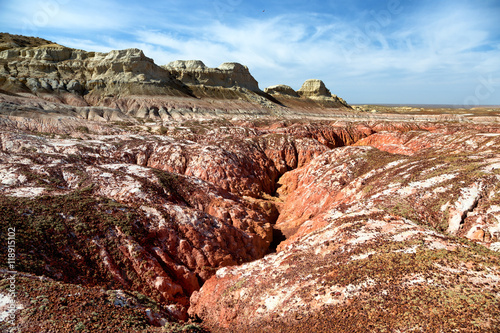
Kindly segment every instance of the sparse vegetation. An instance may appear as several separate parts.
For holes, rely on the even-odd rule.
[[[244,286],[246,282],[246,278],[243,278],[239,280],[229,288],[224,291],[223,297],[224,297],[229,294],[230,294],[235,291],[240,289]]]
[[[145,307],[137,308],[116,306],[107,299],[106,294],[101,287],[87,286],[83,288],[79,285],[66,283],[47,279],[35,278],[19,274],[16,280],[16,286],[18,293],[18,300],[25,305],[24,309],[18,311],[16,317],[28,320],[28,325],[23,325],[23,332],[34,333],[49,331],[66,332],[104,332],[112,328],[116,330],[133,333],[153,332],[162,332],[161,328],[157,328],[148,323],[145,313]],[[0,282],[0,288],[4,288],[9,282],[3,278]],[[0,329],[6,329],[5,322],[0,322]],[[158,305],[152,301],[151,305],[157,305],[153,309],[160,309]],[[28,300],[32,300],[31,304]]]
[[[82,331],[86,329],[85,324],[81,322],[79,322],[79,323],[75,325],[75,331]]]
[[[138,222],[141,216],[119,208],[126,208],[110,200],[91,196],[90,188],[86,188],[68,195],[40,197],[35,199],[0,196],[0,221],[3,226],[9,225],[21,231],[16,239],[17,252],[20,257],[18,270],[41,275],[51,275],[56,276],[61,273],[69,278],[79,279],[83,278],[92,281],[107,281],[108,277],[90,268],[82,270],[82,265],[91,265],[91,258],[97,254],[89,251],[89,243],[96,238],[106,239],[108,231],[118,228],[125,234],[139,238],[144,232],[142,224]],[[85,258],[84,262],[78,262],[73,254],[75,252]],[[113,251],[114,242],[110,241],[108,245]],[[52,257],[58,257],[59,261],[51,261]]]
[[[78,126],[77,128],[76,126],[76,131],[87,134],[90,134],[90,131],[88,127],[86,126]]]
[[[169,322],[162,327],[162,332],[175,333],[183,333],[181,332],[187,333],[204,332],[199,325],[191,323],[185,324],[174,322]]]
[[[158,132],[160,135],[164,135],[168,134],[169,130],[168,128],[164,126],[160,126],[158,130]]]

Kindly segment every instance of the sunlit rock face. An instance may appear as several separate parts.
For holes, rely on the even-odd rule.
[[[298,91],[298,94],[302,96],[309,97],[331,97],[331,93],[330,92],[326,87],[323,81],[315,79],[309,79],[311,80],[306,80]]]
[[[40,222],[35,217],[31,224],[23,225],[23,214],[44,214],[57,225],[66,226],[46,239],[36,232],[30,242],[19,244],[19,251],[37,250],[45,259],[37,258],[33,265],[24,264],[28,271],[49,276],[69,282],[95,285],[110,283],[119,287],[136,289],[156,297],[163,302],[176,304],[181,317],[185,316],[189,295],[220,266],[233,265],[262,257],[271,242],[272,232],[268,217],[256,207],[212,184],[196,178],[149,168],[119,160],[115,155],[116,145],[128,140],[131,145],[139,143],[129,137],[101,137],[88,144],[70,140],[54,140],[17,134],[4,134],[2,139],[6,160],[2,156],[2,205],[13,218],[19,218],[19,229],[37,230]],[[67,233],[73,234],[68,240],[54,245],[49,241],[58,237],[67,237]],[[84,207],[79,202],[89,202]],[[60,255],[64,260],[55,260]]]
[[[249,89],[249,90],[259,92],[260,90],[257,82],[254,77],[250,74],[248,67],[245,66],[238,63],[224,63],[216,68],[208,68],[201,60],[192,60],[184,61],[176,60],[163,67],[172,73],[182,82],[189,85],[203,85],[227,88],[238,87]]]
[[[278,101],[284,105],[295,108],[300,109],[307,107],[311,108],[311,101],[322,108],[343,107],[351,108],[346,101],[336,95],[332,95],[329,89],[325,85],[323,81],[316,79],[309,79],[311,80],[306,80],[298,91],[293,90],[291,87],[283,84],[271,86],[264,89],[266,93],[274,97]]]
[[[264,91],[269,94],[274,95],[278,95],[276,94],[283,95],[287,95],[293,97],[299,97],[299,95],[292,87],[285,85],[273,85],[275,86],[266,87]]]
[[[163,309],[150,319],[145,308],[137,307],[149,325],[191,317],[202,319],[202,326],[215,331],[309,330],[326,331],[355,331],[366,325],[412,330],[424,328],[445,330],[469,323],[472,317],[486,330],[496,325],[500,269],[498,265],[500,202],[498,181],[500,128],[487,125],[460,125],[433,123],[265,121],[239,120],[230,121],[184,122],[161,130],[120,122],[104,127],[101,122],[65,120],[73,128],[65,135],[59,126],[51,127],[52,119],[2,117],[0,168],[3,223],[13,223],[31,237],[18,239],[21,271],[80,286],[139,292],[160,303]],[[439,321],[457,310],[458,295],[471,304],[457,321]],[[436,296],[444,301],[436,305]],[[480,297],[483,303],[472,302]]]
[[[67,113],[71,112],[81,117],[89,117],[89,107],[100,107],[90,116],[93,120],[106,121],[110,119],[126,118],[130,120],[143,119],[149,121],[170,121],[180,119],[203,118],[207,116],[228,115],[279,115],[295,113],[316,114],[351,112],[351,107],[341,99],[329,95],[328,101],[319,103],[308,97],[300,99],[299,105],[293,101],[281,101],[260,90],[258,83],[245,65],[233,62],[222,63],[218,68],[209,68],[201,60],[176,60],[164,66],[157,65],[139,49],[114,50],[107,53],[93,52],[73,49],[44,40],[35,38],[11,35],[2,33],[0,37],[0,90],[25,98],[21,103],[33,103],[33,99],[38,99],[37,104],[60,103]]]
[[[278,252],[252,263],[222,269],[191,297],[190,313],[198,316],[218,332],[259,331],[361,331],[367,327],[392,327],[401,331],[436,329],[449,330],[477,319],[482,330],[491,331],[498,327],[498,308],[479,313],[479,306],[472,300],[491,298],[490,306],[499,305],[500,297],[496,284],[500,278],[499,255],[486,249],[498,251],[500,218],[498,214],[500,197],[499,153],[500,133],[498,127],[443,128],[439,131],[417,131],[374,134],[357,142],[356,146],[336,148],[323,153],[304,166],[284,174],[279,183],[278,195],[283,201],[275,227],[283,232],[287,239],[278,246]],[[471,306],[464,310],[459,304],[466,298]],[[465,292],[457,293],[459,286],[467,286]],[[460,308],[461,318],[452,316]],[[369,144],[388,152],[364,145]]]

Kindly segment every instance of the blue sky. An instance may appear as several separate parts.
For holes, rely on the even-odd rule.
[[[223,0],[158,1],[102,0],[77,1],[63,0],[0,0],[0,31],[42,37],[66,46],[92,51],[106,52],[113,49],[140,48],[159,65],[178,59],[198,59],[214,68],[227,61],[235,61],[247,65],[261,88],[276,84],[287,84],[298,90],[305,79],[315,78],[322,79],[331,91],[351,103],[397,103],[456,104],[470,106],[490,104],[500,105],[500,0],[355,0],[347,1],[291,0],[263,1]]]

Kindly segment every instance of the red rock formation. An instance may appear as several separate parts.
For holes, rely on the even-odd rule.
[[[141,228],[146,228],[140,237],[124,233],[123,227],[112,228],[95,240],[96,247],[90,251],[91,257],[83,253],[84,249],[77,250],[77,255],[96,263],[98,274],[111,276],[116,282],[124,287],[136,288],[158,296],[165,302],[172,302],[182,307],[172,313],[184,317],[188,304],[188,296],[199,287],[199,282],[209,278],[217,267],[237,264],[262,257],[272,241],[271,227],[265,214],[257,207],[209,183],[177,174],[167,173],[133,164],[107,163],[105,150],[112,157],[113,145],[102,141],[81,145],[76,141],[69,140],[63,141],[23,135],[2,133],[2,148],[10,157],[3,165],[3,195],[23,197],[42,195],[69,197],[78,194],[83,187],[92,187],[90,195],[97,198],[109,198],[121,204],[126,211],[133,209],[140,219]],[[46,274],[76,282],[81,278],[80,274],[70,275],[62,268],[50,268]],[[38,207],[37,200],[19,199],[24,200],[27,207]],[[68,252],[68,247],[56,247],[55,252]],[[49,261],[47,267],[65,265]],[[97,278],[92,283],[105,283],[105,279]],[[41,155],[36,158],[29,155],[36,151]],[[136,274],[131,280],[128,270],[132,270]],[[12,201],[6,200],[5,206],[12,205]],[[111,248],[105,244],[113,239]],[[15,210],[10,213],[16,216],[20,213]]]
[[[385,153],[371,147],[342,147],[325,152],[303,167],[287,173],[280,179],[279,195],[284,201],[276,226],[289,238],[278,247],[279,252],[243,266],[223,268],[191,297],[190,314],[200,317],[206,325],[217,332],[262,331],[278,332],[283,331],[348,332],[359,331],[367,327],[391,327],[402,331],[426,329],[451,330],[478,318],[479,325],[484,331],[494,330],[497,325],[498,310],[492,308],[478,315],[479,307],[466,308],[457,322],[448,319],[460,308],[456,291],[457,283],[467,286],[467,291],[460,296],[470,300],[485,294],[497,294],[491,283],[500,279],[499,255],[480,247],[448,235],[458,235],[477,241],[496,250],[498,246],[499,179],[497,174],[500,137],[493,128],[472,126],[459,130],[451,128],[440,132],[408,132],[407,140],[402,140],[401,147],[411,146],[411,156]],[[385,136],[373,135],[372,145],[387,145],[376,140]],[[425,144],[431,141],[438,144],[437,150]],[[496,306],[499,301],[495,295],[489,306]],[[417,307],[406,307],[406,300],[411,300]],[[400,317],[402,305],[407,317]],[[437,295],[445,302],[435,303]]]
[[[433,305],[430,298],[440,296],[455,304],[456,282],[447,282],[439,291],[431,281],[459,281],[469,289],[465,294],[469,301],[481,296],[480,283],[490,283],[500,276],[496,254],[449,236],[466,237],[493,249],[498,249],[500,203],[498,183],[500,132],[496,126],[412,123],[307,121],[287,119],[184,121],[169,126],[147,125],[135,122],[106,125],[69,116],[58,121],[53,116],[22,117],[13,106],[14,116],[0,118],[0,195],[3,224],[13,222],[30,237],[19,239],[20,270],[89,288],[122,289],[144,293],[163,305],[163,315],[186,319],[188,310],[215,331],[278,331],[282,330],[353,331],[374,323],[403,330],[418,329],[423,321],[431,331],[456,329],[451,322],[439,323],[436,318],[451,315],[444,307]],[[414,299],[420,308],[440,314],[427,320],[423,313],[408,310],[414,323],[406,327],[396,310],[408,299]],[[498,314],[494,310],[482,312],[479,320],[483,328]],[[358,321],[344,320],[344,313],[368,314]],[[377,321],[373,319],[375,308],[384,311]],[[95,117],[110,117],[90,108]],[[486,302],[495,310],[496,296]],[[469,267],[477,267],[482,275],[474,275]],[[9,100],[21,103],[22,97],[9,96]],[[480,310],[473,306],[464,319]],[[495,288],[486,287],[486,292],[495,295]],[[281,232],[288,238],[280,245]],[[48,102],[38,105],[50,109]]]
[[[331,213],[325,215],[326,226],[295,242],[281,252],[242,266],[220,269],[214,277],[207,281],[200,291],[192,295],[190,313],[201,318],[204,324],[216,332],[236,332],[240,331],[257,332],[301,332],[305,331],[324,332],[350,332],[361,331],[369,327],[392,327],[403,331],[422,328],[447,330],[470,325],[470,320],[478,320],[480,326],[486,331],[496,328],[498,313],[498,299],[494,297],[484,311],[478,311],[481,306],[472,300],[478,297],[485,300],[482,295],[495,295],[495,288],[490,284],[499,278],[498,255],[489,259],[478,259],[482,250],[476,247],[463,248],[463,244],[405,220],[382,212],[366,211],[339,216]],[[471,305],[462,309],[458,295],[453,293],[458,282],[461,286],[467,286],[459,295]],[[479,275],[468,269],[466,264],[480,269]],[[457,317],[452,316],[460,308],[461,316]],[[457,250],[464,255],[456,256]]]
[[[355,143],[356,146],[371,146],[383,151],[385,151],[393,154],[412,155],[416,152],[422,149],[428,148],[433,146],[432,139],[433,134],[425,132],[426,137],[424,137],[423,133],[407,132],[381,132],[360,140]]]

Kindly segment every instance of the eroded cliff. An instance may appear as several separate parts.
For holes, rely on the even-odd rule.
[[[300,100],[304,105],[299,107],[296,103],[287,104],[260,90],[257,82],[250,73],[247,67],[238,63],[225,63],[216,68],[208,68],[200,61],[174,61],[165,66],[158,66],[139,49],[116,50],[107,53],[89,52],[69,48],[43,40],[3,34],[0,55],[0,90],[28,98],[36,96],[44,100],[79,107],[97,106],[111,108],[120,113],[133,117],[154,120],[169,120],[181,116],[199,117],[205,115],[232,114],[267,115],[290,113],[290,107],[306,113],[325,113],[325,106],[333,112],[352,108],[339,98],[326,98],[329,102],[320,104],[305,95]]]

